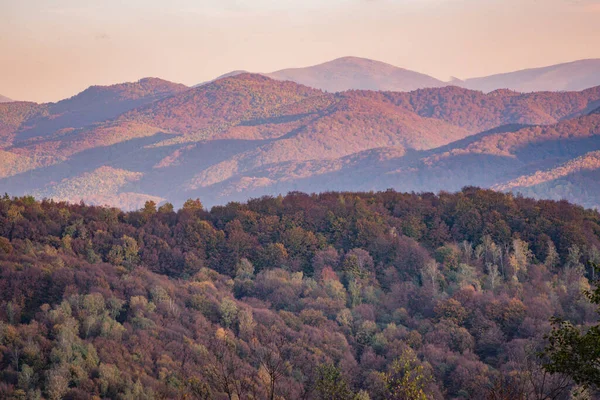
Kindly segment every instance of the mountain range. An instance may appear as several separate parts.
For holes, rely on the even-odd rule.
[[[381,62],[357,57],[344,57],[317,65],[301,68],[294,68],[261,74],[274,79],[291,81],[330,92],[339,92],[349,90],[409,91],[425,88],[449,86],[458,86],[488,93],[498,89],[507,89],[523,92],[546,91],[577,91],[600,85],[600,59],[587,59],[545,67],[528,69],[512,72],[462,80],[454,77],[449,83],[430,76]],[[219,79],[248,72],[239,70],[222,75]]]
[[[391,188],[406,191],[455,190],[470,184],[545,198],[565,198],[592,208],[600,204],[595,183],[600,176],[600,86],[576,92],[545,92],[521,93],[505,89],[487,93],[454,86],[421,89],[410,92],[359,90],[331,93],[292,82],[272,79],[258,74],[240,73],[192,88],[154,78],[111,86],[94,86],[67,100],[46,104],[14,102],[0,104],[0,192],[116,206],[136,210],[149,200],[180,205],[187,199],[199,197],[208,205],[291,191],[372,190]]]

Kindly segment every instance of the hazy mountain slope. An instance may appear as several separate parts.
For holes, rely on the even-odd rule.
[[[14,101],[13,100],[7,97],[0,95],[0,103],[10,102]]]
[[[558,176],[560,171],[566,171],[562,163],[567,163],[566,179],[581,169],[592,169],[593,153],[587,157],[576,159],[592,150],[600,150],[600,115],[590,115],[567,120],[554,125],[495,130],[481,134],[474,140],[468,138],[438,149],[418,152],[409,152],[396,148],[375,149],[332,160],[317,160],[271,164],[242,173],[221,182],[210,190],[198,191],[199,194],[222,196],[238,200],[250,196],[260,196],[274,190],[286,192],[290,190],[309,191],[339,190],[345,187],[351,187],[355,190],[383,190],[390,187],[408,191],[422,191],[457,190],[466,185],[471,185],[521,191],[521,186],[505,187],[499,184],[524,176],[535,175],[537,171],[549,170]],[[579,196],[577,200],[588,206],[598,205],[586,197]],[[546,189],[546,197],[555,198],[550,189]],[[544,197],[541,188],[536,197]]]
[[[302,86],[289,82],[278,82],[257,74],[243,74],[226,78],[195,88],[124,114],[119,120],[130,120],[141,121],[170,131],[187,134],[193,133],[212,124],[230,125],[259,118],[273,117],[277,115],[277,109],[283,106],[295,103],[308,97],[320,95],[322,91]]]
[[[68,128],[80,128],[95,123],[114,118],[127,111],[189,89],[185,86],[155,78],[146,78],[139,81],[108,86],[93,86],[71,98],[47,105],[48,114],[30,119],[28,123],[29,127],[20,131],[18,135],[19,141],[39,136],[48,136],[57,131]]]
[[[550,124],[555,123],[562,119],[585,114],[600,105],[600,86],[577,92],[556,93],[548,92],[540,92],[524,94],[506,90],[499,90],[486,94],[476,91],[455,87],[447,87],[431,89],[423,89],[408,93],[383,93],[378,95],[388,97],[390,101],[422,116],[440,119],[475,133],[508,124]]]
[[[315,121],[292,137],[265,144],[212,166],[196,175],[185,186],[190,190],[205,188],[206,195],[214,195],[207,188],[213,186],[214,190],[227,196],[243,193],[247,196],[249,190],[256,189],[256,194],[265,194],[272,190],[326,190],[334,185],[335,189],[342,189],[337,176],[330,182],[326,181],[328,172],[335,172],[343,166],[351,169],[350,177],[345,183],[353,188],[363,188],[364,183],[372,184],[375,180],[364,174],[346,158],[343,162],[334,160],[366,149],[400,145],[404,148],[420,150],[430,149],[467,136],[464,132],[456,131],[456,125],[447,125],[446,121],[472,129],[483,128],[505,123],[516,124],[509,129],[499,129],[503,134],[524,126],[516,123],[551,123],[560,118],[586,108],[597,100],[600,95],[596,89],[580,93],[523,95],[512,92],[499,92],[487,95],[458,88],[443,88],[406,93],[351,92],[340,95],[340,101],[329,108],[339,110]],[[380,168],[381,160],[367,162],[361,158],[360,169]],[[397,136],[385,142],[386,125],[396,130]],[[564,129],[583,134],[584,127],[566,125]],[[436,186],[445,183],[433,177],[425,179]],[[438,128],[431,124],[437,118],[444,120],[444,124]],[[365,142],[359,146],[351,147],[357,137]],[[505,168],[514,166],[512,161],[506,160]],[[475,165],[473,173],[485,172]],[[404,113],[401,108],[409,109],[417,113]],[[322,178],[324,183],[321,187],[315,182]],[[443,135],[455,131],[454,138]],[[396,188],[398,182],[385,183]],[[364,112],[376,103],[371,112]],[[335,140],[340,132],[347,134],[339,136],[340,140]],[[369,133],[375,131],[379,134],[374,137]],[[434,142],[427,143],[427,138],[433,138]],[[411,190],[411,186],[401,186],[407,190]],[[417,114],[432,117],[426,119]],[[321,154],[320,161],[315,154]],[[478,180],[482,185],[487,181]],[[484,137],[496,132],[488,132]],[[496,171],[501,174],[504,169]]]
[[[397,67],[382,62],[356,57],[344,57],[318,65],[302,68],[285,69],[264,75],[280,80],[287,80],[332,92],[338,92],[352,89],[365,90],[409,91],[420,88],[444,86],[443,82],[427,75]]]
[[[517,188],[529,187],[568,176],[568,175],[582,171],[600,169],[600,151],[595,151],[583,155],[551,169],[544,171],[538,171],[533,174],[520,177],[503,184],[495,185],[494,188],[500,190],[511,190]]]
[[[67,179],[55,184],[51,184],[44,188],[31,193],[38,198],[52,198],[58,201],[68,201],[73,203],[77,203],[82,200],[89,204],[99,205],[121,203],[125,208],[136,209],[141,208],[146,200],[150,200],[158,202],[165,200],[160,197],[128,192],[123,192],[119,193],[121,189],[129,184],[140,180],[143,175],[142,173],[130,171],[104,166],[69,179]]]
[[[400,146],[411,149],[430,149],[469,136],[467,131],[439,120],[424,118],[395,106],[389,102],[385,103],[368,97],[356,97],[351,94],[344,94],[320,116],[315,118],[290,135],[269,141],[259,147],[240,154],[230,159],[210,167],[198,174],[188,185],[192,189],[202,186],[208,186],[261,166],[292,161],[334,159],[369,149],[390,146]]]
[[[525,196],[538,199],[569,200],[586,207],[600,209],[600,189],[598,182],[600,179],[600,166],[594,166],[591,164],[597,162],[597,155],[594,156],[584,157],[579,162],[590,164],[582,168],[577,168],[570,173],[563,176],[559,173],[555,178],[522,187],[518,186],[512,187],[509,191],[520,193]],[[572,165],[565,165],[566,170]],[[556,168],[561,173],[563,168]],[[557,171],[549,171],[550,175]]]
[[[600,151],[593,151],[549,169],[522,176],[507,182],[492,186],[495,190],[519,192],[531,197],[555,199],[556,200],[568,198],[590,207],[596,208],[600,206],[600,190],[597,183],[600,178]]]
[[[29,120],[37,116],[48,116],[48,106],[29,102],[11,102],[9,103],[0,103],[0,149],[9,145],[14,141],[16,133],[20,129],[25,128],[25,126]]]
[[[0,149],[0,178],[16,175],[34,168],[38,166],[37,162],[28,156],[6,151]]]
[[[0,169],[0,177],[7,177],[30,170],[51,165],[66,160],[69,156],[84,150],[113,144],[139,137],[154,135],[159,130],[142,124],[128,122],[117,126],[109,120],[135,107],[147,104],[179,92],[187,90],[186,86],[154,78],[146,78],[137,82],[120,84],[109,86],[93,86],[73,97],[56,103],[40,104],[25,102],[0,103],[0,147],[4,155]],[[97,124],[108,119],[107,122],[99,126]]]
[[[398,187],[413,190],[452,190],[468,185],[520,190],[522,182],[532,179],[542,181],[551,179],[552,175],[568,178],[571,173],[590,168],[593,163],[593,154],[577,159],[591,151],[600,150],[600,115],[591,115],[560,122],[555,125],[524,128],[518,131],[488,135],[475,142],[437,154],[425,155],[412,163],[400,162],[395,170],[389,170],[379,176],[379,186],[385,186],[397,182]],[[596,205],[586,201],[585,205],[592,206]],[[553,197],[548,190],[546,197]],[[544,174],[538,171],[549,171]]]
[[[100,126],[64,131],[50,137],[18,144],[10,148],[10,151],[20,154],[34,154],[39,158],[41,157],[50,160],[54,159],[61,160],[69,157],[77,153],[90,149],[104,147],[138,138],[152,136],[162,131],[156,127],[134,122],[124,121],[119,123],[107,123]]]
[[[463,81],[464,87],[471,89],[480,90],[488,92],[501,88],[505,88],[522,92],[545,91],[572,91],[581,90],[600,85],[600,59],[589,59],[539,68],[535,68],[478,78],[474,78]]]

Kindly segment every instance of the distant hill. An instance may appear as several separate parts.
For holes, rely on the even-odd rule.
[[[0,105],[0,141],[5,136],[19,134],[11,140],[25,140],[40,136],[48,136],[62,130],[69,130],[76,129],[117,117],[121,114],[134,108],[142,106],[171,95],[189,89],[184,85],[178,84],[155,78],[146,78],[136,82],[126,83],[107,86],[93,86],[70,98],[54,103],[39,104],[22,102],[7,103]],[[3,113],[12,118],[11,128],[2,129]],[[26,115],[25,119],[15,120],[15,115]]]
[[[0,95],[0,103],[10,102],[14,101],[13,100],[7,97]]]
[[[589,59],[538,68],[528,69],[484,77],[468,79],[461,83],[466,88],[488,92],[501,88],[505,88],[522,92],[547,91],[577,91],[600,85],[600,59]]]
[[[421,88],[445,86],[443,82],[427,75],[401,68],[385,63],[368,59],[355,57],[344,57],[318,65],[302,68],[285,69],[264,75],[274,79],[283,80],[288,80],[312,87],[321,89],[331,92],[338,92],[352,89],[365,90],[409,91]]]

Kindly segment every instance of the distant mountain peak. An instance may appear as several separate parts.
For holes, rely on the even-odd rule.
[[[0,103],[10,102],[14,101],[13,100],[7,97],[0,95]]]
[[[348,56],[307,67],[286,69],[264,75],[279,80],[287,80],[331,92],[340,92],[348,90],[372,90],[395,91],[409,91],[429,87],[439,87],[445,85],[445,83],[430,76],[402,68],[383,62],[360,57]]]
[[[400,68],[385,62],[361,57],[351,56],[346,56],[344,57],[336,58],[336,59],[318,64],[316,65],[337,64],[348,64],[353,65],[351,64],[364,65],[383,65],[388,66],[394,68]]]
[[[353,62],[360,61],[373,62],[371,63],[380,62],[375,60],[374,60],[363,57],[353,56],[344,56],[332,60],[328,62],[347,61],[351,61]]]

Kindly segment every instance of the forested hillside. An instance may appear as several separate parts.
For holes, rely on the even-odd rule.
[[[204,209],[200,201],[188,201],[178,212],[168,203],[158,207],[151,201],[141,210],[127,213],[115,209],[4,196],[0,201],[0,399],[443,399],[568,399],[575,387],[565,376],[544,374],[537,354],[544,346],[544,337],[551,329],[550,318],[561,317],[581,326],[596,321],[596,311],[583,294],[595,276],[590,264],[600,262],[600,214],[562,201],[540,201],[467,187],[457,194],[348,193],[290,194],[284,197],[268,197]]]

